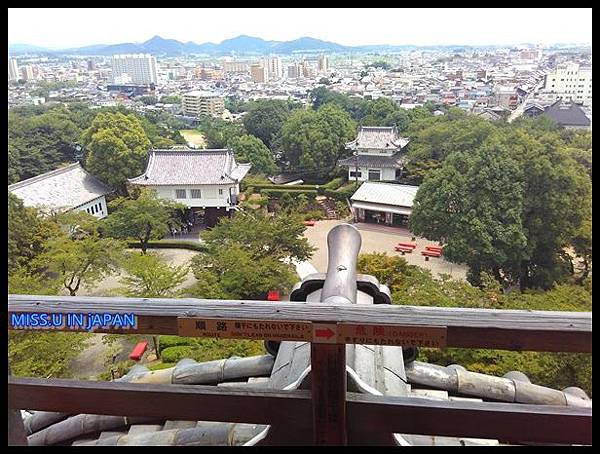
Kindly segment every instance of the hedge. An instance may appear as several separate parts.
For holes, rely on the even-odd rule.
[[[162,362],[167,363],[175,363],[185,358],[189,358],[193,356],[194,348],[188,345],[182,345],[178,346],[169,347],[164,349],[161,354],[161,358]]]
[[[289,193],[293,195],[297,195],[304,194],[308,196],[313,196],[317,195],[317,190],[312,189],[304,190],[297,190],[275,189],[265,189],[261,191],[261,194],[267,195],[269,197],[273,197],[277,198],[285,193]]]
[[[158,240],[151,240],[146,247],[149,249],[165,249],[163,248],[185,249],[202,252],[204,252],[208,249],[203,244],[195,242],[189,241],[180,241]],[[140,242],[128,242],[127,245],[130,248],[141,248]]]
[[[172,347],[179,346],[185,346],[183,345],[189,346],[193,343],[191,339],[186,337],[182,337],[171,335],[160,335],[159,338],[159,352],[161,352],[165,349]]]
[[[257,192],[264,189],[292,189],[296,188],[306,190],[314,189],[315,190],[320,186],[318,185],[301,184],[295,185],[281,185],[269,184],[271,185],[263,184],[254,184],[253,186]]]
[[[344,178],[340,177],[332,180],[323,186],[326,189],[335,190],[341,187],[345,182]]]

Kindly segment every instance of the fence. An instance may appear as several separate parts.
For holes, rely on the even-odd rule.
[[[360,440],[360,434],[380,433],[382,440],[394,433],[459,436],[498,439],[508,442],[591,444],[591,408],[487,402],[435,401],[426,399],[369,395],[347,392],[345,345],[355,343],[402,345],[412,344],[451,347],[590,353],[592,334],[591,313],[450,308],[354,304],[357,291],[356,261],[361,238],[353,227],[342,224],[329,234],[329,265],[319,303],[184,299],[161,299],[8,295],[9,318],[28,313],[67,314],[108,313],[137,315],[135,328],[99,328],[95,332],[192,335],[246,339],[266,338],[276,340],[311,342],[311,390],[255,390],[201,386],[136,384],[8,377],[9,444],[26,444],[18,409],[128,416],[158,417],[168,419],[239,422],[295,427],[298,432],[312,429],[314,444],[347,444],[349,431]],[[367,340],[349,335],[363,327],[376,328],[380,336]],[[69,327],[65,324],[60,331],[84,331],[84,326]],[[268,336],[264,334],[264,326],[271,327]],[[275,438],[272,443],[287,443]]]

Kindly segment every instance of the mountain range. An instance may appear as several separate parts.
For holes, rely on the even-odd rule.
[[[386,52],[419,48],[450,48],[455,47],[464,48],[472,46],[417,46],[409,45],[401,46],[381,45],[347,46],[310,37],[303,37],[290,41],[267,41],[260,38],[243,35],[234,38],[225,40],[218,44],[210,42],[199,44],[190,41],[185,43],[172,39],[165,39],[157,35],[143,43],[126,43],[107,45],[99,44],[76,48],[60,49],[52,49],[26,44],[15,44],[9,45],[9,52],[13,55],[29,53],[44,54],[91,55],[106,55],[140,53],[148,53],[158,56],[174,56],[192,54],[224,55],[231,54],[245,55],[258,54],[286,54],[318,52]]]

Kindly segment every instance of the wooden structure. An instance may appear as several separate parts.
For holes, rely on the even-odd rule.
[[[328,272],[317,302],[284,302],[177,299],[116,298],[9,295],[9,325],[13,314],[33,312],[86,314],[95,312],[132,313],[138,315],[135,328],[126,330],[109,327],[96,332],[169,334],[256,339],[259,328],[272,327],[263,338],[275,340],[303,340],[310,344],[310,389],[293,388],[277,389],[218,388],[202,385],[195,386],[21,378],[9,377],[9,444],[26,444],[17,409],[151,418],[156,417],[186,420],[223,421],[271,425],[271,432],[263,441],[272,444],[289,444],[281,436],[280,427],[293,428],[292,432],[313,434],[312,443],[325,445],[355,444],[363,438],[383,444],[394,444],[393,434],[401,433],[463,436],[499,439],[507,443],[591,444],[591,403],[577,400],[558,391],[562,404],[541,405],[528,397],[540,392],[536,385],[515,383],[498,395],[497,402],[436,401],[398,396],[363,394],[349,388],[351,375],[346,375],[347,345],[368,343],[347,333],[370,330],[378,334],[368,340],[375,345],[425,345],[431,341],[435,346],[564,352],[591,352],[592,336],[591,313],[469,309],[356,304],[357,289],[367,288],[365,277],[356,275],[356,260],[361,238],[353,227],[343,224],[330,233]],[[438,372],[435,378],[446,382],[451,387],[469,387],[480,375],[456,370],[453,376]],[[415,363],[410,374],[422,374],[422,367]],[[234,325],[243,328],[219,330]],[[61,327],[66,331],[84,330]],[[310,440],[295,441],[309,445]]]

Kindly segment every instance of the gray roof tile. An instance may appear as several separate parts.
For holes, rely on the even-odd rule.
[[[352,149],[381,149],[390,150],[403,148],[409,143],[409,139],[400,137],[396,127],[373,127],[361,126],[358,132],[357,138],[353,141],[346,144],[346,147]]]
[[[225,149],[212,149],[210,150],[187,151],[181,150],[151,150],[146,170],[142,175],[129,180],[131,184],[148,185],[189,185],[212,184],[227,184],[236,181],[241,181],[250,169],[252,164],[237,164],[231,150]]]
[[[112,192],[111,188],[84,170],[78,162],[70,165],[8,186],[8,190],[21,199],[26,206],[45,208],[59,211],[72,209]]]

